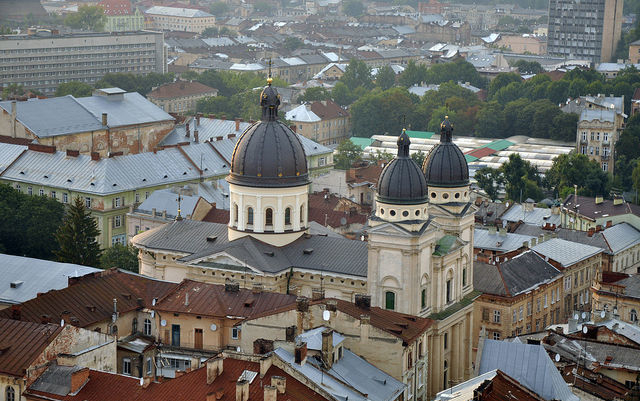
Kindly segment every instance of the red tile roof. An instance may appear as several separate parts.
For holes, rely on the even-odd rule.
[[[213,206],[209,211],[202,219],[202,221],[215,223],[228,224],[230,216],[230,210],[219,209]]]
[[[146,388],[139,385],[139,379],[117,374],[107,373],[91,370],[87,384],[75,395],[60,396],[50,393],[28,390],[29,399],[41,399],[71,401],[165,401],[206,401],[209,394],[216,393],[216,400],[236,400],[236,382],[244,370],[260,373],[260,366],[258,362],[251,362],[230,357],[226,357],[223,363],[223,371],[211,384],[207,385],[207,374],[205,366],[171,380],[159,383],[152,383]],[[249,400],[263,400],[264,393],[263,386],[270,385],[272,376],[280,376],[286,379],[286,389],[284,393],[277,393],[277,401],[303,401],[322,400],[327,399],[313,390],[272,364],[262,379],[259,375],[249,384]]]
[[[520,401],[544,401],[544,399],[515,380],[498,369],[496,375],[493,379],[487,380],[480,385],[474,392],[474,400],[483,401],[502,401],[510,399],[516,399]]]
[[[640,100],[640,87],[636,88],[632,97],[632,100]]]
[[[177,81],[172,83],[168,83],[160,86],[151,91],[147,96],[148,98],[161,99],[170,99],[188,96],[201,95],[207,95],[214,96],[217,94],[218,90],[196,81]]]
[[[155,309],[161,311],[217,317],[231,316],[248,318],[258,314],[288,306],[295,306],[297,296],[265,291],[254,291],[250,289],[239,288],[238,291],[227,291],[225,285],[212,284],[189,280],[184,280],[178,287],[156,303]],[[185,298],[188,292],[188,306]]]
[[[346,179],[347,183],[357,183],[368,182],[376,185],[383,168],[382,164],[371,164],[365,167],[353,168],[347,171],[347,177]]]
[[[596,203],[596,197],[587,197],[578,195],[576,199],[574,199],[574,194],[570,194],[563,203],[563,206],[571,211],[575,210],[575,205],[578,204],[578,212],[579,214],[595,221],[596,219],[604,217],[607,215],[611,217],[630,213],[635,215],[640,216],[640,206],[635,204],[623,201],[622,203],[615,205],[613,200],[604,199],[601,203]]]
[[[348,111],[347,111],[334,102],[330,100],[324,101],[316,101],[311,103],[310,107],[313,112],[323,120],[332,119],[343,117],[348,117],[349,115]]]
[[[316,222],[324,226],[328,225],[335,228],[352,224],[365,224],[370,210],[369,208],[364,208],[358,204],[347,199],[338,197],[332,194],[326,194],[322,192],[309,194],[308,220]]]
[[[56,337],[62,330],[62,326],[51,324],[41,324],[0,318],[0,373],[18,377],[24,377],[27,369]]]
[[[120,313],[131,311],[143,306],[151,305],[153,298],[161,298],[178,284],[147,278],[143,276],[113,269],[89,274],[78,278],[69,278],[69,287],[59,290],[52,290],[26,302],[21,305],[21,321],[41,322],[44,315],[48,316],[52,322],[59,322],[63,312],[70,312],[70,321],[74,326],[83,327],[111,318],[113,310],[113,298],[117,299],[117,308]],[[11,318],[11,309],[0,310],[0,317]]]
[[[103,0],[98,3],[104,10],[104,14],[109,16],[122,15],[130,15],[132,10],[132,6],[130,0]]]

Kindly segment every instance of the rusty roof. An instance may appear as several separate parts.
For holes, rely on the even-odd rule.
[[[91,370],[89,374],[89,382],[74,395],[61,396],[40,391],[28,390],[27,394],[32,398],[51,400],[78,401],[119,401],[123,400],[134,401],[172,401],[176,400],[185,401],[205,401],[208,394],[216,393],[215,400],[235,400],[236,392],[236,383],[241,374],[246,370],[260,373],[260,363],[247,361],[230,357],[226,357],[223,362],[223,372],[208,386],[206,367],[202,367],[171,380],[159,383],[152,383],[146,388],[139,385],[139,379],[122,375]],[[312,390],[273,364],[267,371],[264,377],[257,376],[249,385],[249,400],[263,400],[263,386],[271,384],[271,377],[276,376],[284,377],[286,381],[285,393],[277,393],[277,401],[299,401],[322,400],[326,398]]]
[[[483,383],[474,391],[474,400],[483,401],[502,401],[510,399],[516,399],[520,401],[542,401],[546,400],[524,386],[518,381],[499,370],[497,370],[494,378]]]
[[[24,377],[27,369],[56,337],[63,329],[61,326],[52,324],[43,324],[0,318],[0,373],[18,377]]]
[[[183,280],[180,285],[156,303],[155,309],[161,311],[217,317],[233,316],[240,318],[249,318],[255,315],[288,306],[295,306],[297,296],[273,292],[263,291],[256,291],[239,287],[236,291],[227,290],[227,285],[212,284],[189,280]]]
[[[175,81],[177,82],[168,83],[160,86],[151,91],[146,97],[157,99],[171,99],[188,96],[203,95],[215,96],[217,94],[218,90],[196,81]]]
[[[113,311],[113,298],[117,299],[117,309],[121,314],[141,307],[150,306],[153,298],[161,298],[178,284],[152,279],[132,273],[113,269],[97,272],[77,278],[69,278],[69,287],[59,290],[52,290],[22,304],[20,308],[21,321],[41,322],[45,315],[54,322],[58,322],[65,311],[70,313],[70,321],[74,326],[83,327],[111,318]],[[11,318],[13,313],[10,309],[0,310],[0,317]]]
[[[333,119],[343,117],[348,117],[349,115],[348,111],[344,109],[334,102],[330,100],[325,100],[321,101],[316,101],[310,104],[311,111],[321,118],[323,120]]]
[[[308,212],[308,220],[316,222],[324,226],[328,225],[334,228],[352,224],[365,224],[367,220],[370,208],[362,206],[346,198],[342,198],[331,194],[320,192],[309,194],[308,199],[309,203]],[[343,224],[343,218],[345,219]]]

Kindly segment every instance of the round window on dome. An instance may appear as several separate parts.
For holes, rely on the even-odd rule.
[[[384,215],[384,210],[382,207],[380,210],[381,215]]]
[[[391,210],[390,213],[391,216],[395,216],[396,214],[395,210]]]
[[[460,193],[455,193],[455,197],[456,199],[460,198]]]
[[[431,198],[436,198],[436,196],[437,196],[435,192],[432,192],[431,194]]]
[[[464,197],[467,197],[467,192],[464,192]]]
[[[449,198],[449,194],[447,193],[443,193],[443,196],[442,194],[443,199],[447,199]]]
[[[409,213],[409,212],[405,210],[405,211],[402,212],[403,217],[408,217]]]
[[[420,210],[416,210],[415,213],[416,216],[419,216],[420,214]]]

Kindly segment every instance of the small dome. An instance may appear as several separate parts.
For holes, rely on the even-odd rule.
[[[418,165],[409,157],[409,150],[410,140],[404,129],[397,142],[398,146],[398,154],[383,170],[379,178],[377,188],[377,196],[378,200],[385,203],[398,204],[414,204],[425,203],[427,200],[427,185],[423,174]]]
[[[280,99],[278,93],[270,84],[262,92],[260,98],[260,104],[262,108],[262,120],[250,126],[240,137],[234,149],[231,164],[231,171],[226,181],[235,184],[254,187],[288,187],[305,185],[309,184],[306,156],[301,142],[296,134],[284,124],[277,120],[278,110]]]
[[[469,185],[469,174],[468,165],[464,155],[457,145],[452,142],[453,125],[446,116],[441,125],[441,132],[440,143],[435,146],[430,152],[423,165],[423,169],[427,184],[430,186],[441,187],[455,187]]]

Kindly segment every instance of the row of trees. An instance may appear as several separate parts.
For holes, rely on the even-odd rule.
[[[0,184],[0,223],[0,253],[10,254],[104,268],[117,267],[136,272],[138,271],[137,253],[133,247],[118,245],[102,251],[95,238],[100,234],[96,221],[85,207],[84,202],[81,198],[75,198],[66,210],[63,204],[47,196],[33,196],[25,194],[8,185]]]

